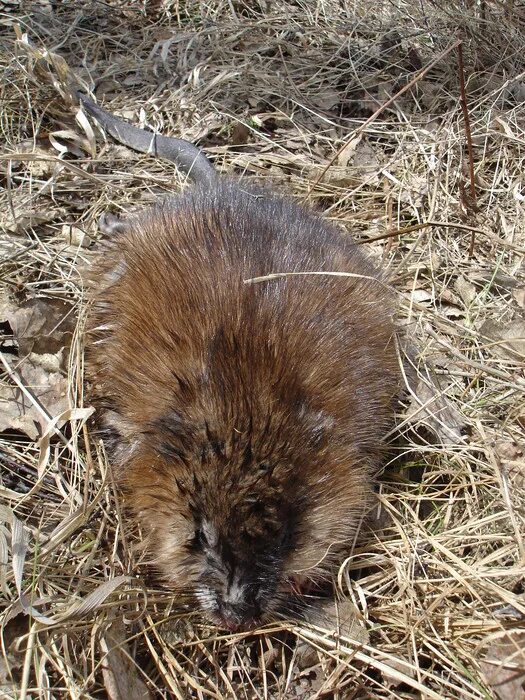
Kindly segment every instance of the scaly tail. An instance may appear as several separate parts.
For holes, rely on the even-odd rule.
[[[217,172],[201,150],[186,140],[168,137],[141,129],[113,115],[100,107],[85,95],[77,91],[76,93],[83,106],[114,139],[133,150],[154,155],[172,161],[197,184],[211,184],[217,177]]]

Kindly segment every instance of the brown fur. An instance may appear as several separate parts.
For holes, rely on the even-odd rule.
[[[370,505],[373,477],[381,461],[384,433],[390,428],[399,380],[390,294],[358,247],[315,215],[265,191],[224,180],[163,203],[130,220],[96,267],[88,371],[96,401],[105,411],[107,426],[113,433],[116,476],[134,513],[152,539],[152,552],[169,586],[194,589],[204,608],[226,624],[254,624],[280,608],[293,577],[320,579],[349,548],[361,519]],[[244,281],[277,272],[346,271],[364,278],[300,275],[250,283]]]

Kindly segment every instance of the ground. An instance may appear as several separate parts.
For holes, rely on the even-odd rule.
[[[1,161],[0,260],[0,572],[2,631],[0,694],[20,698],[335,698],[525,698],[524,498],[525,194],[523,159],[525,131],[525,7],[507,0],[459,3],[302,0],[159,1],[143,2],[2,2],[1,33],[0,125],[5,145]],[[78,111],[70,90],[79,84],[110,110],[143,125],[201,144],[222,172],[261,178],[320,211],[358,241],[383,266],[399,299],[399,319],[410,391],[400,413],[370,526],[337,577],[339,633],[325,616],[317,625],[279,625],[245,636],[221,633],[151,580],[141,562],[136,533],[129,529],[115,499],[104,451],[82,391],[84,279],[99,247],[98,215],[140,208],[185,185],[171,164],[135,154],[107,140]]]

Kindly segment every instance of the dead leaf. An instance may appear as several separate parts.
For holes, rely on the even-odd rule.
[[[458,293],[466,307],[470,306],[470,305],[474,300],[476,296],[476,287],[463,276],[459,275],[454,284],[454,288]]]
[[[408,410],[409,422],[416,426],[423,425],[431,430],[440,444],[445,445],[455,444],[465,441],[463,437],[467,427],[466,422],[453,403],[447,396],[445,391],[441,390],[436,376],[418,377],[417,383],[411,382],[412,395]]]
[[[61,157],[69,153],[81,158],[85,152],[91,152],[92,147],[88,139],[83,137],[73,130],[67,129],[61,129],[49,133],[49,140],[52,146],[57,150]]]
[[[67,409],[69,405],[67,393],[67,380],[59,371],[49,371],[51,359],[49,355],[40,355],[32,354],[11,368],[28,392],[24,392],[12,378],[3,373],[0,383],[0,433],[9,430],[16,430],[24,433],[34,440],[44,433],[49,423],[49,419],[46,414],[53,418]],[[29,395],[33,397],[32,401]]]
[[[484,286],[488,286],[502,289],[507,291],[516,289],[522,282],[515,277],[517,276],[510,275],[500,270],[495,272],[490,268],[483,270],[474,270],[469,276],[470,280]]]
[[[503,440],[498,440],[495,444],[495,451],[497,455],[501,460],[505,461],[521,459],[524,454],[525,448],[517,443]]]
[[[336,160],[336,164],[341,167],[347,167],[350,160],[353,160],[356,152],[357,147],[360,143],[364,135],[360,134],[352,139],[345,144],[345,145],[338,155]]]
[[[33,299],[16,309],[13,304],[3,311],[4,318],[0,320],[7,320],[12,329],[14,337],[18,343],[20,358],[33,352],[39,354],[56,354],[63,348],[69,346],[76,321],[72,306],[68,302],[58,299],[44,298],[46,299]]]
[[[458,319],[463,319],[465,316],[465,311],[455,306],[447,304],[440,305],[440,310],[443,315],[448,318],[457,320]]]
[[[251,135],[251,131],[248,126],[241,122],[236,122],[233,127],[231,133],[230,138],[232,146],[237,145],[246,144],[249,140]]]
[[[439,296],[440,301],[460,307],[462,306],[461,301],[458,296],[453,293],[450,289],[446,288],[442,290]]]
[[[85,231],[75,225],[65,224],[62,227],[62,235],[68,244],[74,248],[84,247],[85,248],[89,247],[92,243],[91,237],[87,235]]]
[[[411,298],[413,302],[420,303],[429,303],[433,302],[434,297],[428,290],[424,289],[414,289],[411,293]]]
[[[518,493],[522,492],[525,485],[525,462],[524,458],[525,452],[525,444],[521,444],[503,440],[497,440],[494,446],[494,451],[500,462],[501,470],[506,472],[513,489]]]
[[[368,632],[363,626],[358,612],[352,601],[347,599],[341,600],[332,600],[314,607],[308,613],[308,622],[312,624],[337,634],[340,637],[345,637],[361,644],[369,644],[369,638]]]
[[[368,180],[368,182],[375,182],[379,180],[378,175],[381,168],[381,164],[374,146],[364,139],[356,145],[355,154],[353,161],[353,166],[358,169],[364,174],[375,174],[375,178],[372,180]]]
[[[512,293],[513,298],[522,309],[525,309],[525,287],[520,287],[513,290]]]
[[[525,357],[525,318],[516,317],[509,321],[498,321],[494,319],[489,319],[483,323],[480,329],[480,334],[495,344],[491,346],[491,350],[501,358],[514,360]]]
[[[328,111],[337,105],[341,100],[341,94],[337,91],[329,89],[324,89],[326,90],[321,90],[316,93],[315,97],[312,98],[312,103],[316,106],[323,110]]]
[[[48,198],[37,195],[27,187],[23,186],[9,191],[9,206],[5,206],[0,209],[0,228],[2,232],[1,239],[3,243],[7,233],[22,233],[25,237],[27,234],[27,228],[50,222],[64,216],[64,209],[54,206]]]
[[[115,621],[103,635],[101,641],[102,650],[105,654],[102,664],[102,672],[105,686],[109,700],[147,700],[153,697],[146,684],[142,681],[138,665],[130,654],[129,647],[126,641],[126,631],[124,625],[121,621]]]
[[[17,685],[12,679],[14,675],[18,680],[20,677],[20,671],[23,665],[23,661],[14,657],[12,654],[9,653],[0,655],[0,697],[11,698],[16,697]]]
[[[525,700],[525,633],[521,631],[508,631],[501,637],[497,639],[487,651],[484,659],[480,662],[481,668],[487,683],[494,692],[499,700]]]
[[[47,145],[42,137],[39,141],[42,145],[34,144],[32,139],[28,139],[20,142],[16,145],[16,151],[20,153],[31,153],[35,156],[34,160],[29,160],[19,161],[19,167],[25,168],[32,177],[39,178],[47,178],[51,176],[56,168],[55,154],[51,154],[48,144]],[[13,156],[16,160],[16,155]]]

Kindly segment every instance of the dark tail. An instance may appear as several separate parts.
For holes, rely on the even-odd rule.
[[[141,129],[115,116],[101,108],[85,95],[77,91],[76,93],[83,106],[114,139],[135,151],[146,153],[172,161],[197,184],[212,183],[217,177],[217,172],[202,151],[189,142],[181,139],[168,137]]]

